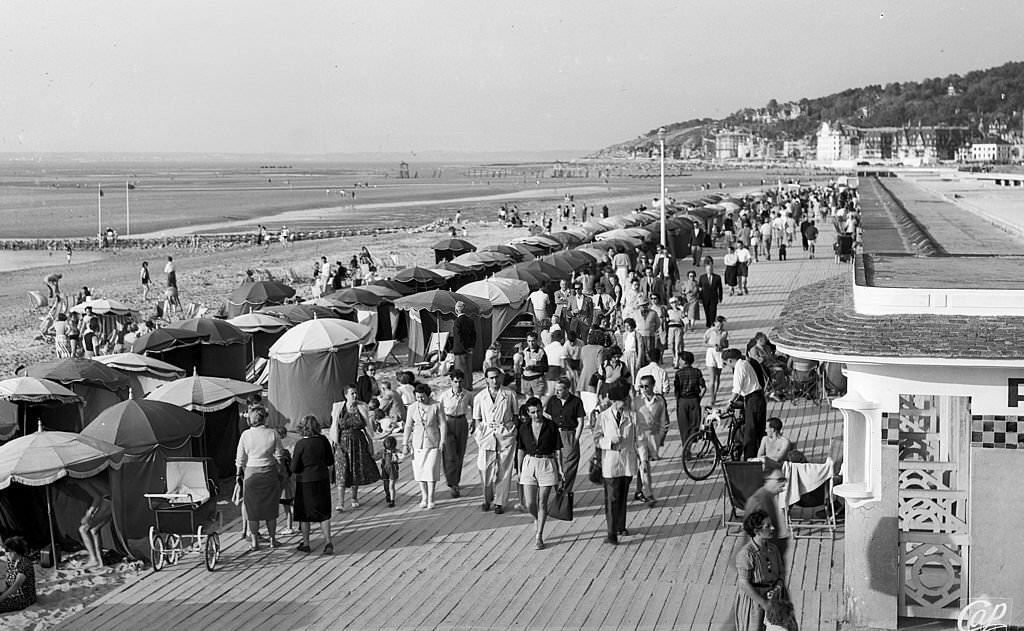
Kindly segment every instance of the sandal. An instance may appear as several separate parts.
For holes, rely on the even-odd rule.
[[[334,548],[332,543],[327,543],[329,544],[326,544],[322,552],[323,555],[332,555],[334,551]]]

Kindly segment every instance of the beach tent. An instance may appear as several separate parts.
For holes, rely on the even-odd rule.
[[[313,413],[322,424],[329,424],[331,407],[335,401],[343,400],[343,389],[356,382],[358,371],[360,347],[372,334],[369,327],[341,320],[313,320],[298,325],[281,337],[270,349],[270,376],[268,397],[269,425],[273,427],[286,426],[293,429],[303,416]]]
[[[146,400],[168,403],[201,415],[206,422],[203,438],[204,454],[213,461],[213,477],[230,475],[233,471],[235,452],[240,434],[238,410],[238,403],[244,401],[243,397],[262,392],[262,387],[243,381],[225,378],[192,375],[160,386],[146,396]]]
[[[61,384],[80,396],[83,401],[83,406],[65,406],[45,408],[40,412],[43,425],[49,429],[78,432],[103,410],[118,402],[126,400],[130,394],[130,381],[124,374],[93,359],[75,358],[66,358],[33,364],[25,369],[26,376],[49,380]]]
[[[465,304],[467,315],[474,316],[477,323],[477,336],[478,340],[484,337],[485,330],[482,320],[491,316],[492,306],[486,299],[449,291],[433,290],[408,296],[396,301],[395,308],[407,312],[409,316],[408,333],[408,343],[412,361],[422,361],[427,355],[428,342],[431,335],[451,331],[455,316],[455,303],[461,301]],[[474,352],[474,363],[482,362],[482,358],[477,358],[478,353]]]
[[[116,332],[119,325],[125,327],[139,320],[138,312],[122,302],[110,299],[97,298],[87,300],[72,307],[71,311],[84,314],[87,307],[92,307],[93,313],[96,317],[99,328],[97,339],[97,346],[102,347],[104,343],[111,342],[116,339]]]
[[[232,317],[258,310],[269,305],[279,305],[295,295],[295,289],[284,283],[277,281],[263,280],[259,281],[246,281],[233,290],[227,300],[226,310],[227,317]]]
[[[267,358],[270,346],[293,325],[287,321],[268,314],[254,312],[234,317],[226,321],[243,331],[250,334],[249,350],[247,355],[248,363],[257,357]]]
[[[143,399],[126,401],[108,408],[83,429],[82,435],[105,441],[125,449],[120,469],[111,475],[111,485],[114,519],[126,539],[140,539],[146,537],[150,526],[155,524],[153,512],[142,498],[145,493],[166,493],[165,464],[168,458],[194,456],[194,440],[202,438],[206,422],[203,417],[170,403]],[[136,556],[147,556],[149,550],[133,550]]]
[[[99,362],[124,374],[129,380],[130,397],[136,399],[142,398],[151,391],[163,383],[177,379],[185,376],[185,372],[178,367],[148,356],[132,353],[119,353],[117,354],[99,356],[94,359]]]
[[[459,293],[467,296],[485,299],[492,304],[492,317],[481,319],[478,328],[480,332],[474,352],[474,364],[479,356],[479,365],[473,368],[481,367],[485,350],[501,336],[507,326],[517,319],[520,314],[529,313],[532,305],[528,299],[530,289],[526,281],[504,278],[494,278],[468,284],[459,289]]]
[[[192,374],[196,369],[200,361],[202,335],[192,331],[170,327],[163,327],[139,337],[132,344],[132,352],[145,354],[179,367],[188,374]]]
[[[173,327],[194,332],[202,336],[199,361],[196,371],[200,375],[238,379],[245,379],[247,364],[247,351],[251,335],[225,320],[201,317],[172,323]]]
[[[438,263],[449,260],[463,253],[475,251],[477,248],[470,243],[464,240],[456,238],[448,238],[440,241],[431,246],[435,253],[435,262]]]

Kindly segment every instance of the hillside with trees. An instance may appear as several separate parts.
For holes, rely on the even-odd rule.
[[[860,127],[895,127],[911,125],[957,125],[985,131],[1012,128],[1021,129],[1024,106],[1024,62],[1010,62],[994,68],[915,81],[864,86],[817,98],[807,98],[781,103],[773,99],[763,107],[742,109],[720,120],[697,119],[666,125],[666,142],[674,152],[683,154],[696,148],[703,138],[718,130],[730,128],[746,130],[769,140],[799,139],[814,134],[823,121],[837,121]],[[597,155],[606,156],[621,154],[630,148],[649,147],[657,143],[657,129],[653,129],[633,140],[602,149]]]

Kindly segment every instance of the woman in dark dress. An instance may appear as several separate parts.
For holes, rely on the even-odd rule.
[[[371,454],[372,437],[369,433],[370,425],[367,412],[359,402],[355,386],[348,386],[345,391],[345,401],[334,403],[331,413],[330,441],[336,450],[336,463],[339,503],[336,509],[339,513],[343,510],[345,489],[352,488],[352,508],[359,508],[358,495],[358,487],[381,480],[380,472]]]
[[[296,484],[293,511],[295,520],[301,524],[302,542],[297,549],[302,552],[310,552],[309,540],[311,523],[319,523],[326,544],[322,553],[328,555],[333,553],[330,518],[331,514],[330,469],[335,462],[330,442],[320,431],[321,425],[314,415],[306,415],[298,422],[298,428],[301,438],[294,446],[291,468]]]
[[[34,567],[32,561],[28,558],[29,546],[24,538],[16,536],[7,539],[3,542],[7,555],[7,569],[4,590],[0,595],[0,613],[19,611],[24,609],[36,602],[36,591]]]

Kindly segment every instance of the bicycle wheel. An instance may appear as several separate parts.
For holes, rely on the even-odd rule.
[[[689,437],[682,447],[682,460],[685,473],[692,479],[698,481],[708,478],[714,471],[720,458],[717,446],[706,432],[701,431]]]

